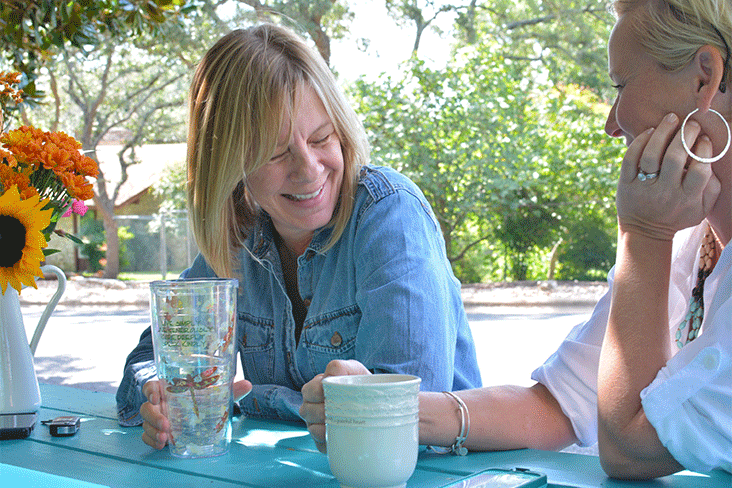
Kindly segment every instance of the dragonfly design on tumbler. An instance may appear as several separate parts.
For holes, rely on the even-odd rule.
[[[195,390],[202,390],[216,383],[219,379],[219,375],[214,375],[218,367],[213,367],[194,377],[189,374],[184,378],[174,378],[170,379],[171,385],[167,386],[166,390],[171,393],[181,393],[189,389],[193,402],[194,412],[198,418],[200,416],[199,409],[195,395]]]

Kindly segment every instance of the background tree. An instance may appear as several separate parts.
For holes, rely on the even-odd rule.
[[[152,56],[146,51],[129,44],[115,45],[111,39],[104,48],[85,54],[65,51],[62,75],[66,81],[62,87],[70,104],[67,122],[74,121],[77,128],[76,136],[90,157],[96,159],[96,149],[105,136],[116,128],[126,129],[122,147],[118,154],[119,170],[101,166],[95,186],[94,203],[103,220],[107,247],[107,258],[104,277],[116,278],[119,273],[119,251],[118,228],[115,218],[115,204],[121,187],[128,179],[129,167],[140,162],[135,159],[135,148],[144,143],[164,139],[178,139],[182,136],[180,121],[185,119],[184,110],[188,69],[174,56]]]
[[[0,46],[13,69],[22,72],[26,79],[23,89],[27,96],[34,97],[42,95],[36,91],[35,82],[40,68],[45,65],[64,47],[71,46],[83,52],[92,47],[98,45],[110,36],[133,36],[145,33],[154,33],[162,23],[180,20],[193,6],[185,0],[85,0],[73,2],[62,0],[34,0],[30,1],[3,1],[0,5]]]
[[[326,63],[330,65],[331,47],[331,38],[342,36],[348,27],[348,23],[354,15],[350,11],[346,2],[342,0],[273,0],[269,1],[251,0],[237,0],[251,7],[259,20],[277,20],[311,38]]]
[[[429,69],[420,61],[413,61],[402,75],[384,76],[374,83],[362,81],[356,84],[352,94],[370,136],[373,161],[394,167],[408,175],[422,188],[434,209],[446,240],[449,258],[461,279],[485,278],[480,272],[460,265],[463,260],[479,267],[503,259],[504,278],[527,279],[527,253],[550,246],[566,234],[572,222],[583,215],[612,213],[612,195],[615,182],[620,147],[604,135],[602,128],[606,107],[596,96],[573,85],[552,85],[543,69],[503,57],[495,46],[486,42],[462,49],[446,69]],[[487,241],[503,243],[503,257],[486,250]],[[484,260],[468,257],[469,252],[484,256]]]
[[[621,146],[601,133],[607,107],[605,44],[613,20],[602,0],[523,0],[517,3],[504,0],[383,0],[394,22],[413,33],[411,58],[373,83],[361,78],[348,89],[372,139],[374,163],[392,165],[414,179],[423,188],[442,227],[453,266],[462,280],[533,279],[542,276],[565,278],[599,276],[586,267],[606,267],[611,260],[614,232],[613,193]],[[44,113],[45,121],[85,138],[85,149],[91,150],[106,128],[123,127],[130,134],[128,147],[120,156],[121,173],[134,162],[134,147],[145,142],[182,142],[185,132],[185,94],[189,76],[204,50],[225,31],[263,20],[282,22],[310,37],[325,59],[330,61],[330,41],[342,38],[353,17],[354,0],[196,0],[184,5],[180,2],[150,2],[173,20],[158,23],[159,17],[146,15],[141,1],[65,2],[48,0],[31,12],[65,8],[79,13],[80,25],[91,26],[92,42],[52,36],[48,51],[38,50],[49,63],[42,84],[54,97],[28,115],[30,121]],[[453,45],[452,55],[444,66],[420,62],[419,45],[428,34]],[[104,73],[106,45],[115,45],[115,53],[131,53],[147,69],[140,72],[118,60]],[[103,181],[97,199],[114,202],[114,187]],[[122,27],[110,29],[106,9],[110,5],[129,15],[112,15]],[[106,77],[127,82],[108,84],[105,93],[96,90]],[[132,33],[120,41],[117,32]]]
[[[609,9],[609,0],[492,0],[479,2],[465,11],[473,14],[463,14],[455,21],[460,44],[472,44],[491,38],[497,41],[503,55],[509,59],[533,61],[542,64],[555,82],[575,84],[592,89],[604,96],[609,96],[607,77],[607,38],[615,19]]]
[[[426,30],[431,27],[438,36],[444,34],[436,25],[435,21],[440,17],[448,13],[468,9],[457,5],[433,0],[385,0],[385,5],[388,12],[393,16],[394,20],[397,24],[406,28],[414,29],[414,42],[412,48],[412,57],[418,57],[418,51],[422,37]]]
[[[610,98],[606,72],[606,40],[614,20],[605,0],[446,1],[416,0],[384,0],[387,7],[398,22],[415,30],[413,58],[417,60],[420,37],[438,16],[454,16],[454,54],[449,67],[429,75],[424,68],[375,87],[362,82],[357,91],[363,94],[371,90],[381,95],[364,97],[375,102],[361,111],[371,130],[386,137],[374,137],[374,155],[387,164],[395,164],[422,184],[442,224],[455,270],[463,278],[494,277],[502,269],[502,278],[525,279],[530,276],[528,256],[542,256],[552,263],[573,256],[574,262],[604,266],[614,253],[598,243],[603,259],[581,259],[576,253],[593,254],[575,233],[588,231],[587,221],[607,238],[597,235],[603,242],[614,239],[613,198],[619,145],[603,135],[603,122],[608,108],[601,100]],[[454,68],[471,48],[481,53],[465,72]],[[391,153],[407,152],[399,163],[389,163],[390,155],[382,155],[382,140],[392,146]],[[547,274],[577,273],[577,267],[576,266],[544,266]],[[487,111],[467,107],[480,107],[481,103],[500,114],[491,118]],[[408,140],[400,140],[405,126],[412,132]],[[378,104],[386,103],[388,114],[378,113]],[[395,129],[385,118],[401,118]],[[445,138],[445,127],[454,128],[456,133]],[[452,161],[433,163],[438,154]],[[441,167],[440,171],[430,171],[431,163]],[[572,247],[572,253],[563,252],[563,246]],[[431,77],[445,82],[424,82]],[[445,167],[455,169],[453,179]],[[524,168],[516,166],[515,161],[524,161]],[[365,112],[377,111],[373,118]],[[418,119],[421,111],[428,117]],[[488,256],[482,263],[478,256]]]

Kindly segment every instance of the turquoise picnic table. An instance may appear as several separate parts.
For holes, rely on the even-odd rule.
[[[338,488],[339,484],[331,474],[326,455],[318,451],[302,424],[241,418],[234,420],[232,442],[229,452],[222,456],[200,459],[181,459],[171,456],[167,449],[157,451],[145,445],[141,439],[142,427],[124,428],[117,424],[114,395],[62,386],[41,384],[42,407],[39,413],[39,422],[27,439],[0,441],[0,485],[13,488],[34,487],[165,487],[169,486],[198,488],[209,487],[313,487]],[[602,470],[597,457],[579,454],[550,452],[529,449],[487,453],[470,452],[466,457],[439,454],[421,448],[416,469],[406,488],[439,488],[489,468],[515,469],[521,468],[545,474],[550,487],[617,487],[642,486],[670,488],[732,488],[732,476],[723,472],[700,474],[686,471],[650,482],[630,483],[609,479]],[[64,415],[78,415],[82,420],[80,431],[69,437],[52,437],[47,426],[41,425],[40,421]]]

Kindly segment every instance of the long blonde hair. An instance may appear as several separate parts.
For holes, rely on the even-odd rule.
[[[333,229],[325,250],[339,239],[350,217],[360,169],[368,160],[368,144],[363,126],[338,86],[334,77],[320,55],[309,47],[301,37],[286,28],[271,24],[262,24],[250,28],[234,30],[223,37],[206,53],[196,70],[189,94],[190,110],[187,159],[188,171],[188,206],[196,240],[202,255],[219,277],[233,277],[238,253],[261,211],[246,190],[246,177],[270,160],[275,150],[280,128],[289,106],[293,106],[299,88],[311,86],[321,99],[340,139],[344,160],[344,173],[339,202],[330,223]]]
[[[637,17],[639,23],[636,28],[641,44],[648,50],[649,54],[668,70],[675,71],[687,66],[701,46],[708,45],[716,47],[725,61],[723,81],[729,89],[732,81],[732,9],[731,0],[614,0],[613,5],[617,13],[621,15],[641,7],[645,9],[645,14]]]

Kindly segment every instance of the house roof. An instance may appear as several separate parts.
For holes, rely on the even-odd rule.
[[[135,148],[136,157],[140,162],[127,167],[128,178],[122,185],[115,201],[115,208],[123,207],[137,199],[140,195],[144,193],[160,179],[168,168],[174,165],[184,165],[186,156],[186,144],[182,143],[175,144],[150,144]],[[97,147],[96,154],[100,167],[110,191],[119,184],[121,177],[121,170],[118,158],[118,152],[122,149],[122,145],[101,145]],[[94,208],[94,202],[90,200],[85,202],[89,207]]]

